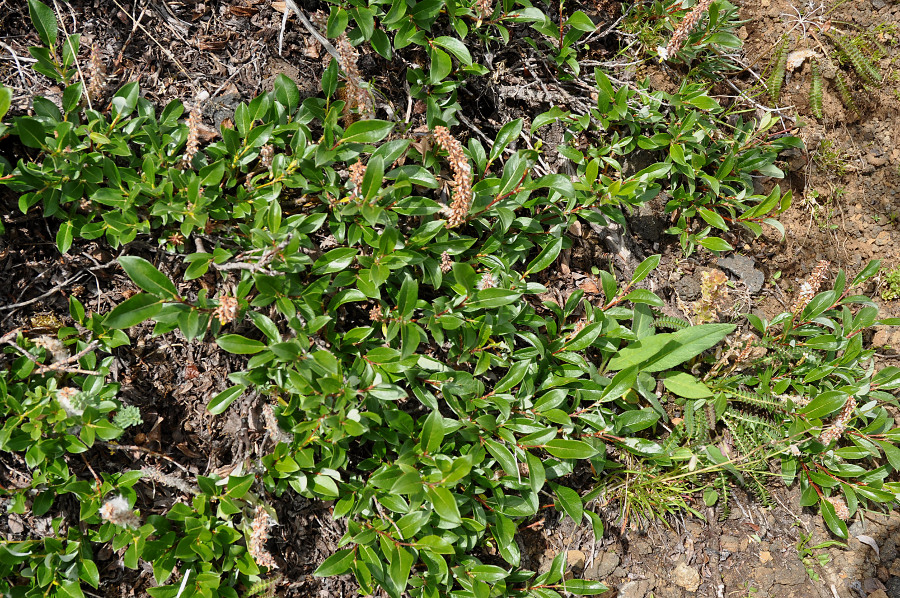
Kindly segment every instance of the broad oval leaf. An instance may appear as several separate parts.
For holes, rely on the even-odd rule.
[[[343,549],[336,552],[325,560],[312,574],[318,577],[325,577],[339,575],[343,574],[349,570],[355,558],[355,549]]]
[[[260,341],[247,338],[241,335],[235,334],[230,334],[219,337],[216,341],[217,345],[229,353],[238,354],[254,354],[266,348],[266,345]]]
[[[246,387],[240,385],[236,385],[221,392],[211,399],[207,407],[207,410],[214,415],[223,413],[227,407],[242,394]]]
[[[121,256],[118,261],[131,280],[146,292],[165,299],[174,299],[179,296],[175,286],[169,278],[163,274],[146,259],[136,256]]]
[[[385,138],[390,132],[394,125],[389,121],[374,119],[369,119],[356,122],[347,127],[340,142],[343,143],[375,143]]]

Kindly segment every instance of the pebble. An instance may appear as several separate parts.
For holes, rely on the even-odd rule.
[[[698,571],[681,561],[675,568],[673,572],[673,581],[675,584],[689,592],[696,592],[700,585],[700,576]]]

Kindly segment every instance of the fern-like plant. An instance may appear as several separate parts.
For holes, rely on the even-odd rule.
[[[785,79],[788,53],[790,44],[788,36],[783,36],[778,45],[775,52],[775,58],[772,69],[767,80],[767,87],[769,99],[773,104],[777,104],[779,99],[783,83]]]
[[[816,118],[821,120],[824,116],[823,107],[823,80],[821,70],[818,61],[814,59],[812,62],[812,77],[810,91],[810,107],[811,111]]]

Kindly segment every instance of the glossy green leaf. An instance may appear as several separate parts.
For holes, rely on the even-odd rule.
[[[386,137],[393,128],[393,123],[387,121],[375,119],[368,119],[355,122],[347,127],[340,141],[342,143],[374,143],[380,141]]]
[[[55,46],[57,40],[58,26],[56,16],[52,8],[51,8],[39,0],[28,0],[28,7],[31,20],[43,44],[48,47]]]
[[[343,549],[337,551],[326,559],[322,563],[312,574],[318,577],[324,577],[340,575],[348,571],[355,558],[355,550],[351,549]]]
[[[213,415],[220,414],[226,410],[228,406],[244,392],[245,388],[244,386],[236,385],[238,386],[233,386],[219,393],[214,397],[212,398],[207,406],[207,411]]]
[[[146,292],[167,300],[176,299],[179,295],[175,286],[169,278],[163,274],[147,260],[136,256],[121,256],[118,261],[132,281]]]
[[[266,348],[266,344],[258,340],[250,339],[238,334],[227,334],[216,339],[216,344],[229,353],[247,355],[257,353]]]
[[[162,308],[162,301],[152,295],[145,293],[138,293],[117,306],[106,316],[104,323],[108,328],[119,329],[128,328],[151,318],[159,313]]]

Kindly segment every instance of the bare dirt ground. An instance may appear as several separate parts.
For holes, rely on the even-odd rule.
[[[771,317],[788,306],[795,291],[821,258],[855,275],[870,259],[881,259],[886,267],[900,267],[900,131],[897,59],[900,40],[900,6],[879,0],[845,3],[829,13],[814,4],[764,0],[741,7],[745,60],[762,75],[782,34],[790,32],[793,47],[822,49],[821,26],[877,31],[885,54],[878,65],[886,80],[879,90],[851,83],[860,113],[845,108],[832,81],[826,80],[823,120],[812,117],[809,104],[810,62],[792,73],[779,102],[786,129],[797,126],[808,151],[784,158],[795,205],[781,218],[788,231],[783,242],[774,231],[759,240],[741,239],[736,254],[723,262],[701,253],[685,261],[675,241],[658,235],[665,225],[649,214],[651,233],[634,238],[640,252],[663,252],[662,273],[685,303],[698,298],[700,269],[718,266],[740,285],[762,275],[762,288],[748,293],[748,309]],[[605,538],[594,539],[589,528],[572,528],[571,521],[549,518],[519,534],[526,566],[540,571],[561,550],[567,551],[572,575],[602,580],[622,598],[767,597],[900,598],[900,515],[868,513],[852,525],[849,546],[815,548],[831,538],[817,514],[797,509],[796,489],[772,484],[779,506],[766,510],[737,490],[737,506],[723,522],[711,509],[705,521],[685,515],[650,524],[621,526],[615,509],[609,509]],[[238,103],[269,89],[275,75],[282,72],[296,81],[305,95],[317,94],[323,63],[314,53],[304,30],[291,19],[281,35],[282,15],[269,1],[133,2],[126,0],[78,0],[59,6],[65,31],[82,33],[84,49],[96,43],[107,62],[109,91],[137,79],[146,97],[161,105],[172,99],[202,103],[205,123],[213,132]],[[122,440],[132,448],[101,454],[106,469],[136,469],[149,462],[171,473],[208,474],[253,454],[261,426],[252,404],[236,404],[223,416],[210,416],[204,408],[209,397],[226,388],[225,375],[242,365],[210,343],[185,343],[173,335],[151,340],[149,327],[131,330],[132,346],[118,350],[117,372],[128,400],[141,408],[145,424]],[[17,326],[40,327],[41,318],[66,318],[66,298],[71,293],[102,313],[121,301],[132,287],[118,267],[98,268],[115,258],[103,246],[83,242],[62,258],[55,249],[53,224],[14,212],[15,198],[2,197],[7,235],[0,240],[0,331]],[[356,592],[351,578],[319,579],[309,575],[334,549],[343,529],[330,518],[330,505],[287,496],[275,503],[282,526],[273,531],[273,550],[284,563],[280,596],[345,596]],[[37,44],[24,0],[0,0],[0,41],[7,45],[0,61],[0,82],[15,89],[14,109],[27,112],[33,93],[57,97],[61,91],[27,69],[28,46]],[[503,96],[499,86],[517,85],[512,79],[496,81],[497,90],[474,88],[461,95],[468,116],[491,135],[509,118],[532,118],[550,105]],[[150,581],[149,572],[122,570],[119,555],[108,551],[97,554],[102,578],[115,581],[103,588],[106,596],[138,596]],[[401,72],[371,53],[361,59],[362,74],[405,106]],[[900,332],[883,330],[870,339],[884,363],[897,365]],[[174,491],[140,484],[143,511],[164,510],[175,500]],[[0,524],[6,538],[39,532],[47,522],[11,516]],[[618,2],[579,7],[608,25],[622,12]],[[597,259],[605,250],[587,232],[572,259]],[[680,73],[650,64],[653,80],[664,86],[676,81]],[[160,265],[177,278],[182,267],[180,257],[172,255]],[[900,302],[879,301],[885,316],[900,316]],[[735,80],[750,93],[756,80],[746,72]],[[11,464],[1,463],[0,475],[15,475]],[[776,181],[760,181],[760,190],[768,190]],[[515,53],[516,39],[501,52]]]

